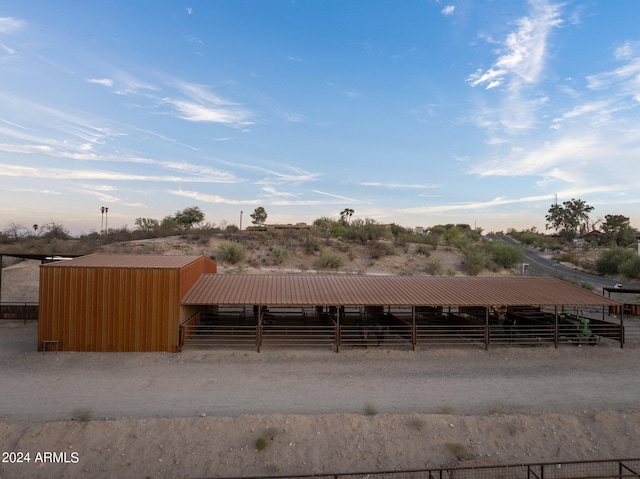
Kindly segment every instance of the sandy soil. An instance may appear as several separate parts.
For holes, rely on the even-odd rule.
[[[189,351],[177,354],[36,353],[37,325],[2,321],[0,327],[0,453],[30,453],[30,463],[0,463],[0,478],[63,477],[200,477],[366,471],[459,465],[640,457],[640,347],[621,348],[603,341],[598,347],[549,347],[497,348],[487,351],[476,347],[411,351],[376,349],[335,352],[322,350],[205,351]],[[3,302],[33,295],[33,272],[38,268],[25,265],[3,270]],[[255,440],[264,436],[267,448],[257,451]]]

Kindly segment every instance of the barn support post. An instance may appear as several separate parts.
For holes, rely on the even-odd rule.
[[[555,306],[554,307],[554,315],[555,319],[554,330],[554,346],[556,350],[558,348],[559,340],[559,318],[558,309],[557,305]]]
[[[0,304],[2,304],[1,292],[2,290],[2,273],[3,259],[3,255],[0,254]]]
[[[256,343],[257,351],[259,354],[261,345],[262,339],[262,328],[263,314],[264,314],[262,305],[258,305],[258,321],[256,327]]]
[[[489,313],[490,307],[488,306],[486,307],[485,308],[485,323],[484,334],[485,350],[489,349],[490,336],[489,329]]]
[[[337,308],[336,320],[335,329],[335,337],[336,349],[336,353],[339,353],[341,337],[340,324],[340,308]]]
[[[416,310],[415,306],[412,306],[412,329],[411,336],[412,350],[415,351],[416,349],[417,338],[416,323]]]
[[[620,345],[621,349],[624,348],[624,304],[621,309],[620,322],[620,327],[621,325],[620,332]]]

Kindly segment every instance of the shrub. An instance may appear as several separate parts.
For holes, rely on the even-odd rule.
[[[270,249],[271,264],[280,264],[287,260],[290,256],[290,250],[284,247],[276,246],[272,246]]]
[[[264,450],[267,446],[267,440],[263,437],[259,437],[256,441],[255,445],[257,450],[259,451]]]
[[[367,249],[371,259],[378,259],[385,256],[393,255],[395,252],[393,244],[386,242],[372,242],[367,244]]]
[[[425,270],[428,274],[433,275],[442,275],[444,271],[444,269],[441,263],[438,259],[431,259],[426,263]]]
[[[597,272],[602,275],[615,275],[621,273],[621,269],[622,265],[629,261],[635,260],[637,258],[637,254],[633,251],[625,248],[613,248],[613,249],[603,252],[595,262],[595,267]]]
[[[487,258],[484,252],[480,248],[476,247],[469,247],[464,250],[464,255],[465,259],[464,264],[464,269],[466,273],[472,276],[476,276],[486,267],[487,263]]]
[[[343,266],[346,260],[345,256],[341,253],[333,248],[328,247],[324,247],[320,249],[320,257],[318,263],[321,268],[328,268],[335,269],[339,268]]]
[[[276,427],[270,426],[265,430],[264,437],[269,440],[272,441],[277,436],[279,432],[277,428]]]
[[[378,411],[376,407],[372,404],[370,403],[366,403],[363,409],[363,414],[367,416],[373,416],[378,414]]]
[[[72,416],[72,420],[75,420],[81,422],[88,422],[92,419],[93,415],[93,411],[89,408],[77,408],[73,411]]]
[[[625,276],[630,279],[635,279],[640,277],[640,257],[634,254],[634,257],[630,258],[626,261],[621,264],[619,269],[621,273]]]
[[[422,418],[411,418],[408,423],[410,427],[411,427],[418,431],[422,430],[425,427],[426,423]]]
[[[220,244],[218,249],[220,257],[225,261],[232,264],[235,264],[241,261],[244,257],[246,252],[244,246],[236,242],[229,241],[225,241]]]
[[[470,454],[466,447],[462,444],[456,443],[447,443],[446,446],[449,451],[459,460],[462,460],[470,458]]]
[[[522,250],[518,248],[505,243],[501,241],[492,241],[487,244],[487,249],[490,255],[492,261],[502,268],[507,269],[513,268],[518,263],[523,261],[524,257]]]
[[[305,254],[310,255],[314,254],[315,252],[319,250],[319,246],[317,237],[312,236],[308,236],[304,238],[303,246]]]

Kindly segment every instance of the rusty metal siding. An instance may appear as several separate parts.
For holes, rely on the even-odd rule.
[[[177,351],[179,346],[178,332],[181,316],[179,303],[184,291],[188,290],[204,271],[215,272],[216,263],[206,257],[172,257],[167,261],[162,258],[119,255],[113,262],[116,266],[107,266],[111,255],[100,255],[88,261],[73,261],[42,266],[40,270],[40,309],[38,347],[42,349],[43,341],[58,341],[59,350],[104,352],[111,351]],[[136,267],[132,265],[145,265],[150,267]]]
[[[518,277],[454,277],[406,276],[326,275],[203,275],[182,300],[183,305],[225,304],[230,305],[242,305],[257,304],[291,306],[338,305],[351,306],[374,305],[409,306],[547,305],[611,305],[612,301],[602,296],[554,278]]]

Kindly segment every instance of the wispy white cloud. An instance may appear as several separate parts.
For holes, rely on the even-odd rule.
[[[360,203],[360,201],[354,198],[344,196],[330,193],[321,191],[319,190],[313,190],[311,191],[317,194],[331,197],[342,201],[346,201],[352,203]]]
[[[446,5],[441,11],[442,14],[446,16],[448,16],[453,15],[454,11],[455,11],[456,7],[455,5]]]
[[[256,181],[255,184],[266,185],[272,185],[289,183],[298,184],[318,180],[322,174],[318,173],[312,173],[298,167],[287,165],[277,165],[282,169],[281,171],[256,165],[236,165],[246,170],[255,172],[262,175],[266,175],[261,179]]]
[[[4,52],[10,55],[16,54],[14,49],[3,44],[0,44],[0,49],[4,50]]]
[[[441,185],[425,184],[405,184],[395,183],[373,182],[363,182],[359,184],[363,186],[378,187],[382,187],[392,189],[428,189],[439,188]]]
[[[114,83],[112,79],[106,78],[102,78],[104,79],[88,79],[87,82],[90,83],[101,85],[105,86],[109,88],[112,88]]]
[[[298,195],[290,192],[280,191],[277,190],[273,187],[263,187],[262,190],[266,193],[267,197],[282,198],[292,198],[298,196]]]
[[[423,214],[446,213],[457,211],[462,211],[486,209],[492,208],[498,206],[502,206],[523,203],[536,203],[542,201],[549,201],[555,197],[551,194],[534,196],[519,198],[498,197],[485,201],[457,203],[431,206],[425,206],[400,210],[405,213],[416,214]]]
[[[503,42],[501,54],[493,65],[485,70],[480,69],[471,75],[467,80],[471,86],[484,86],[489,89],[504,85],[511,89],[519,87],[522,83],[534,83],[538,81],[541,72],[546,58],[548,36],[553,28],[561,25],[560,6],[550,4],[545,0],[530,0],[531,14],[517,21],[518,29],[510,33]]]
[[[36,178],[51,180],[74,180],[123,181],[163,182],[206,183],[217,182],[216,178],[196,176],[154,175],[125,173],[112,171],[88,169],[50,168],[40,168],[8,164],[0,164],[0,176],[11,177]]]
[[[11,17],[0,17],[0,34],[14,34],[19,32],[27,26],[27,22],[23,20]]]
[[[224,99],[218,96],[202,85],[192,84],[181,81],[176,81],[176,86],[179,94],[182,98],[168,96],[161,100],[166,104],[172,105],[175,109],[178,117],[185,120],[195,122],[206,122],[219,123],[235,127],[243,127],[253,124],[252,115],[248,110],[233,102]]]
[[[207,203],[213,203],[233,205],[258,205],[262,202],[258,199],[244,200],[231,199],[218,195],[213,195],[195,191],[191,191],[179,189],[180,190],[168,190],[168,193],[178,196],[184,197]]]

